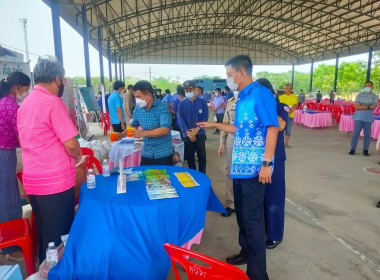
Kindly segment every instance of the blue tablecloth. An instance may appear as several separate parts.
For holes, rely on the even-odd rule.
[[[167,169],[171,180],[178,193],[179,198],[156,200],[149,200],[145,187],[145,181],[127,182],[127,194],[116,194],[117,174],[106,178],[100,175],[96,177],[96,189],[87,189],[86,183],[82,185],[80,196],[80,206],[71,229],[62,260],[49,272],[49,279],[109,279],[131,279],[136,280],[143,279],[162,280],[166,279],[170,266],[170,261],[162,245],[166,242],[181,246],[191,239],[204,228],[206,210],[224,212],[224,208],[212,190],[209,178],[203,174],[193,170],[184,168],[167,166],[134,167],[133,170],[144,170],[148,168]],[[184,188],[172,172],[189,172],[201,186],[191,188]]]

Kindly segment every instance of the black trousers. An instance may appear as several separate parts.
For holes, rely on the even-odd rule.
[[[173,164],[173,155],[170,155],[170,156],[162,158],[154,159],[143,157],[142,156],[140,166],[155,165],[167,165],[172,166]]]
[[[218,123],[223,123],[224,113],[222,114],[216,114],[217,122]],[[215,129],[217,130],[215,131],[219,133],[220,132],[219,129]]]
[[[330,104],[334,104],[334,100],[330,100]]]
[[[46,258],[46,251],[49,242],[54,242],[57,247],[61,242],[61,236],[68,234],[74,219],[75,196],[74,187],[63,192],[49,195],[28,195],[29,198],[36,224],[38,234],[39,256],[39,261],[40,265]]]
[[[122,128],[121,123],[117,124],[112,124],[113,130],[115,132],[119,132],[119,133],[123,132]]]
[[[242,248],[240,252],[248,258],[247,267],[247,274],[250,280],[267,280],[266,267],[266,255],[265,232],[264,207],[263,208],[265,189],[265,185],[259,182],[257,177],[254,178],[242,179],[233,179],[234,195],[234,199],[237,221],[239,228],[239,243]]]
[[[192,142],[190,141],[189,137],[185,137],[183,138],[185,146],[185,150],[188,166],[191,170],[192,169],[196,170],[196,165],[194,155],[195,157],[195,150],[197,153],[199,164],[199,171],[205,174],[206,174],[206,158],[205,139],[206,139],[205,135],[196,135],[196,140],[198,141]]]

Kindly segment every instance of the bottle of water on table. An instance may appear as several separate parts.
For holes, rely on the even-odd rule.
[[[106,158],[105,160],[104,158],[102,168],[103,170],[102,175],[103,173],[103,177],[109,177],[110,175],[110,171],[109,166]]]
[[[88,170],[87,179],[87,188],[90,189],[94,189],[96,187],[95,174],[93,170],[94,169],[90,169]]]
[[[57,247],[56,247],[54,242],[50,242],[46,251],[46,266],[49,271],[52,267],[54,267],[58,262],[58,251]]]

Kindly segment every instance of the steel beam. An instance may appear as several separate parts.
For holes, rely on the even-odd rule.
[[[314,59],[312,59],[311,62],[311,68],[310,77],[310,81],[309,92],[312,93],[313,85],[313,79],[314,63]]]
[[[112,81],[112,67],[111,63],[112,63],[111,51],[110,44],[110,40],[108,40],[107,43],[107,55],[108,59],[109,73],[109,79],[111,83]]]
[[[294,83],[295,69],[295,65],[293,62],[292,66],[291,81],[292,87],[294,90]]]
[[[118,80],[117,64],[117,54],[115,49],[114,51],[114,61],[115,75],[115,80]]]
[[[336,57],[335,71],[334,78],[334,89],[333,87],[334,92],[337,92],[337,85],[338,75],[339,59],[339,54],[337,54]]]
[[[98,27],[98,46],[99,56],[100,74],[100,78],[102,85],[105,85],[104,78],[103,58],[103,54],[102,37],[102,28],[100,27]]]
[[[63,54],[62,49],[61,30],[60,26],[59,5],[59,0],[51,0],[52,23],[53,27],[54,46],[56,59],[62,63],[63,66]]]
[[[367,67],[367,71],[366,80],[368,81],[370,80],[371,72],[372,57],[373,53],[373,49],[372,46],[369,50],[368,63]]]
[[[86,6],[84,5],[83,4],[81,8],[82,14],[82,25],[83,35],[84,55],[85,61],[86,81],[86,85],[87,87],[91,87],[91,83],[90,64],[89,56],[88,37],[87,18],[86,10]]]

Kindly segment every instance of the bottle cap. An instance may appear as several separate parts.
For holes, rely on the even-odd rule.
[[[55,243],[53,242],[49,242],[48,245],[50,247],[54,247],[55,245]]]

